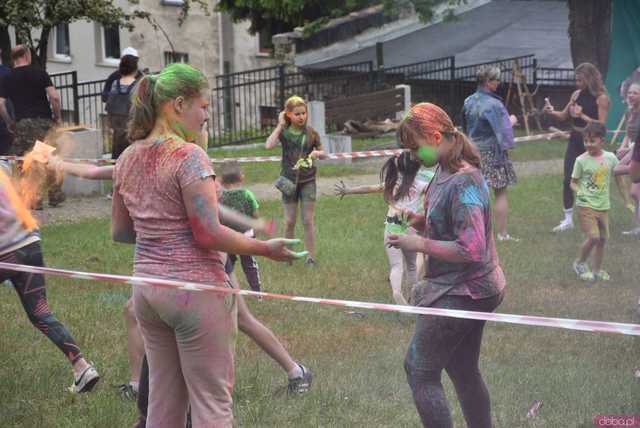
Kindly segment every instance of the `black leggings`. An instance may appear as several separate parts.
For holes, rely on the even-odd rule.
[[[479,357],[484,325],[484,321],[420,315],[417,320],[415,333],[411,341],[405,360],[405,369],[416,407],[424,426],[431,428],[453,428],[450,409],[441,381],[442,370],[446,370],[454,385],[468,428],[492,428],[491,411],[489,394],[479,369]],[[491,312],[501,303],[503,294],[488,298],[475,300],[469,297],[445,295],[430,306],[438,308]]]
[[[576,158],[585,152],[584,144],[582,135],[574,132],[572,132],[564,155],[564,170],[563,193],[563,201],[565,210],[573,207],[574,201],[574,194],[570,187],[571,178]]]
[[[56,319],[48,308],[44,275],[4,270],[0,270],[0,283],[6,280],[10,280],[19,296],[21,302],[30,322],[52,341],[64,354],[69,360],[73,364],[82,357],[80,350],[67,328]],[[0,256],[0,262],[28,265],[40,267],[44,266],[42,252],[39,242],[35,242],[10,253]]]

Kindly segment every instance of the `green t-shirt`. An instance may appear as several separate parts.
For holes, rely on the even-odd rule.
[[[618,160],[614,154],[610,152],[605,151],[598,157],[593,157],[587,151],[576,159],[572,175],[573,179],[577,180],[578,186],[578,190],[576,196],[576,205],[589,208],[600,211],[605,211],[610,209],[610,184],[613,168],[618,164]]]
[[[249,189],[237,188],[239,189],[224,190],[222,194],[221,201],[222,204],[239,212],[251,217],[255,217],[256,212],[259,207],[258,201],[253,193]]]

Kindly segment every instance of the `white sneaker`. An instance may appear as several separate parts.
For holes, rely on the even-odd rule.
[[[572,220],[568,220],[566,219],[562,221],[557,226],[553,228],[553,232],[561,232],[574,228],[574,225]]]
[[[503,241],[520,242],[520,239],[512,236],[507,233],[508,234],[503,235],[499,233],[497,235],[497,240],[499,241]]]
[[[624,231],[623,230],[622,235],[633,236],[640,236],[640,227],[636,227],[636,228],[626,231]]]
[[[72,393],[81,393],[90,392],[100,379],[99,375],[95,368],[91,364],[78,376],[74,376],[74,384],[69,387],[68,391]]]

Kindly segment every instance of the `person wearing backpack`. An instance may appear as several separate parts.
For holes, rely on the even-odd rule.
[[[112,159],[116,160],[124,150],[128,147],[129,143],[127,136],[127,125],[129,117],[129,111],[131,107],[131,93],[139,77],[138,64],[138,57],[130,54],[124,54],[120,60],[119,69],[120,77],[112,82],[111,86],[107,95],[106,108],[109,124],[113,132],[112,137]]]

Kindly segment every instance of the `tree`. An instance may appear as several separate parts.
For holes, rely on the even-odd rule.
[[[138,8],[140,0],[128,0],[131,10],[127,11],[115,5],[112,0],[0,0],[0,48],[2,52],[2,59],[5,64],[9,63],[11,47],[8,28],[13,27],[18,42],[26,44],[31,48],[33,61],[46,69],[49,37],[52,30],[59,24],[67,24],[80,20],[86,20],[93,21],[105,26],[116,26],[133,31],[135,18],[148,20],[154,27],[158,26],[150,14]],[[207,0],[184,0],[179,18],[180,25],[185,20],[192,5],[198,5],[207,11]],[[36,38],[33,34],[39,29]]]
[[[568,31],[570,39],[571,53],[574,66],[584,62],[589,62],[597,66],[604,77],[607,71],[610,45],[611,41],[611,24],[612,0],[568,0],[569,12],[569,27]]]

